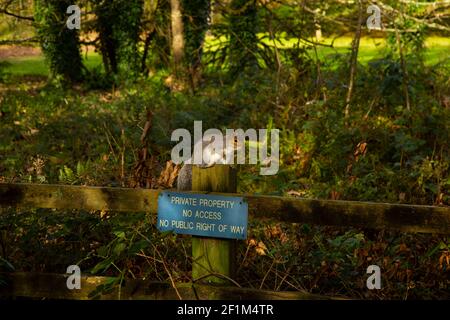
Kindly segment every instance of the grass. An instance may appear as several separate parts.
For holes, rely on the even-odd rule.
[[[35,76],[44,76],[48,75],[49,71],[48,67],[45,63],[43,56],[34,56],[32,57],[17,57],[5,59],[6,65],[3,72],[13,75],[20,76],[30,75]]]
[[[433,65],[440,62],[444,62],[450,67],[450,39],[448,38],[434,36],[427,38],[425,45],[427,49],[425,53],[426,65]],[[361,64],[367,64],[371,59],[380,58],[385,55],[387,48],[385,38],[378,38],[362,37],[360,43],[360,47],[358,59]],[[351,47],[352,37],[344,36],[335,39],[331,38],[325,38],[320,41],[324,46],[317,46],[317,55],[320,60],[326,60],[330,55],[347,53]],[[292,48],[297,44],[298,39],[287,39],[282,37],[277,43],[277,47],[281,49],[287,49]],[[207,38],[207,48],[210,50],[216,50],[221,42],[226,42],[226,38],[222,37],[218,39]],[[262,41],[268,45],[273,46],[273,42],[266,38]],[[314,50],[310,48],[309,52],[312,57],[316,56]],[[259,37],[263,38],[265,34],[260,34]],[[316,40],[311,38],[310,40],[316,42]],[[329,47],[331,45],[334,47]]]
[[[450,39],[442,37],[428,37],[425,43],[427,49],[425,53],[426,65],[433,65],[445,61],[446,64],[450,65]],[[386,40],[383,38],[368,38],[366,37],[361,39],[359,55],[359,62],[365,64],[373,59],[382,57],[386,50]],[[351,46],[352,38],[348,37],[337,38],[333,45],[334,48],[322,47],[318,48],[318,54],[319,58],[324,59],[328,55],[338,53],[345,53]],[[332,39],[326,38],[323,43],[328,45],[332,43]]]
[[[49,72],[48,67],[43,56],[34,56],[30,57],[18,57],[6,59],[7,65],[4,69],[5,73],[19,76],[30,75],[47,76]],[[433,65],[442,62],[450,67],[450,39],[441,37],[429,37],[426,41],[426,45],[427,49],[425,54],[426,64]],[[371,60],[375,58],[382,57],[386,49],[386,43],[385,39],[379,38],[370,38],[366,37],[361,39],[359,55],[359,63],[366,64]],[[340,37],[333,42],[332,38],[325,38],[322,42],[327,45],[333,43],[333,48],[322,46],[317,47],[317,54],[320,60],[327,60],[327,57],[334,54],[342,54],[348,51],[351,46],[352,37]],[[90,70],[102,64],[101,57],[98,53],[90,53],[87,55],[83,55],[85,66]],[[296,40],[282,40],[280,47],[287,48],[292,47]],[[211,49],[218,43],[210,39],[208,40]],[[315,54],[311,49],[311,55]]]
[[[43,55],[38,56],[22,57],[16,57],[3,60],[7,63],[4,69],[5,73],[17,76],[23,76],[27,75],[38,76],[47,76],[49,73],[49,69],[47,64]],[[101,56],[97,53],[90,53],[87,55],[83,55],[84,65],[85,63],[86,68],[90,70],[94,68],[102,65]]]

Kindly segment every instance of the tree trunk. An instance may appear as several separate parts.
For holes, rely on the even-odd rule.
[[[183,30],[182,11],[180,0],[170,0],[171,10],[171,20],[172,42],[172,50],[173,68],[177,77],[181,71],[184,52],[184,39]]]
[[[362,5],[361,0],[359,0],[359,9],[358,24],[355,36],[352,43],[352,51],[350,65],[350,76],[347,94],[346,100],[345,111],[344,111],[346,120],[349,116],[350,112],[350,105],[353,93],[354,88],[354,84],[356,76],[359,50],[361,35],[363,18],[362,9]]]
[[[38,36],[43,52],[49,63],[51,76],[62,76],[65,81],[70,82],[77,82],[82,80],[82,74],[83,64],[80,51],[80,47],[79,34],[78,30],[71,30],[67,28],[66,23],[67,19],[66,12],[67,7],[73,3],[69,0],[40,0],[34,2],[34,18],[36,22],[36,28]]]
[[[201,77],[201,62],[203,51],[203,46],[206,33],[208,29],[208,18],[210,15],[210,0],[183,0],[182,4],[183,6],[183,17],[185,41],[185,48],[184,57],[185,65],[188,69],[191,87],[194,91]]]
[[[232,0],[230,4],[228,21],[230,30],[229,38],[230,38],[229,58],[230,70],[231,74],[236,74],[243,71],[247,67],[253,68],[258,66],[257,55],[258,48],[257,27],[258,22],[257,9],[257,5],[255,0]]]

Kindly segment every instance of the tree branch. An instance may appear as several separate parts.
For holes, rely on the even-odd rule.
[[[0,9],[0,13],[2,13],[6,15],[14,17],[19,19],[31,21],[35,21],[33,17],[23,16],[7,11],[7,8],[3,9]]]
[[[15,40],[0,40],[0,45],[13,45],[18,44],[31,43],[38,42],[40,41],[36,38],[34,37],[32,38],[23,39]]]

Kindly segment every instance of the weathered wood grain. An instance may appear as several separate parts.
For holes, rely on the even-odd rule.
[[[228,279],[215,276],[207,276],[214,273],[222,275],[232,279],[235,271],[236,244],[235,240],[206,238],[202,237],[192,237],[192,280],[200,279],[204,283],[229,284]],[[235,192],[237,187],[237,171],[230,166],[222,165],[216,165],[209,168],[200,168],[193,165],[192,174],[192,190],[195,191]]]
[[[386,228],[408,232],[416,232],[446,234],[450,234],[450,207],[423,206],[364,202],[321,200],[304,199],[299,198],[234,194],[221,194],[232,196],[243,196],[249,204],[249,214],[251,218],[264,218],[293,223],[309,223],[313,224],[352,227],[361,227],[378,229]],[[13,184],[0,183],[0,207],[21,207],[92,210],[106,210],[128,212],[147,212],[155,214],[157,210],[157,198],[161,190],[116,188],[55,185]],[[197,191],[192,193],[210,193]]]
[[[86,300],[90,299],[89,294],[96,289],[97,286],[104,284],[108,281],[108,277],[86,276],[81,276],[81,289],[77,290],[70,290],[66,288],[67,275],[60,274],[40,273],[27,273],[18,272],[14,273],[0,273],[0,277],[6,280],[7,286],[0,286],[0,297],[21,297],[72,300]],[[176,286],[183,300],[328,300],[337,298],[322,296],[305,292],[278,292],[248,288],[230,287],[211,286],[193,283],[177,283]],[[147,280],[126,280],[121,288],[120,299],[125,300],[177,300],[179,299],[174,289],[168,283],[154,282]],[[101,299],[115,300],[119,298],[119,291],[116,287],[111,293],[98,297]]]
[[[157,211],[157,202],[158,190],[142,189],[133,189],[102,187],[92,187],[61,185],[14,184],[0,184],[0,206],[12,206],[36,208],[72,209],[87,210],[104,210],[133,212],[146,211],[154,213]]]

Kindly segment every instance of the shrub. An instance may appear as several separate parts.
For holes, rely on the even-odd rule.
[[[64,81],[75,82],[80,81],[82,77],[83,66],[80,51],[79,35],[77,29],[69,30],[66,25],[67,18],[66,13],[67,8],[74,3],[70,0],[37,0],[34,7],[35,11],[34,17],[36,22],[36,28],[42,49],[49,64],[51,72],[51,76],[57,79],[61,76]]]

